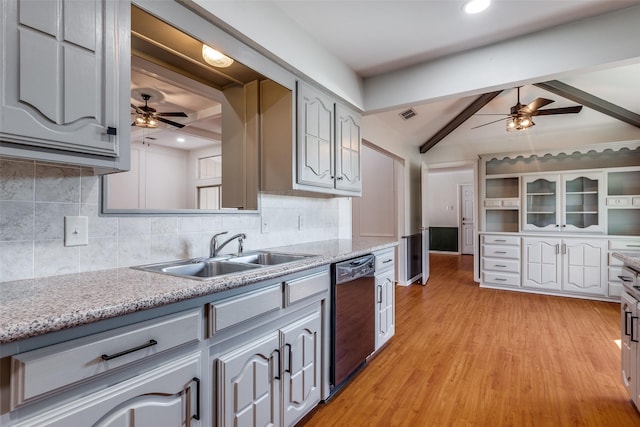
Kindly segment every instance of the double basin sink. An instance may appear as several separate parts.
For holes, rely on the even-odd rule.
[[[135,269],[203,280],[214,278],[224,275],[258,269],[263,267],[284,264],[301,260],[312,256],[313,255],[292,254],[264,251],[253,251],[239,255],[231,255],[205,259],[201,258],[181,260],[133,267]]]

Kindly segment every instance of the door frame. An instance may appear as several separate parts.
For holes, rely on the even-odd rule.
[[[467,183],[463,184],[458,184],[458,227],[460,231],[459,236],[459,242],[458,242],[460,254],[468,254],[463,251],[464,246],[463,243],[464,239],[463,226],[463,187],[471,187],[472,191],[474,192],[472,201],[473,205],[472,209],[473,213],[473,233],[475,236],[476,226],[476,222],[477,218],[476,213],[476,201],[477,199],[475,189],[473,183]],[[472,250],[471,255],[474,255],[475,240],[476,239],[472,238]]]

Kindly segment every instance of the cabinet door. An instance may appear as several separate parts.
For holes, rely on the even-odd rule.
[[[280,426],[280,370],[279,333],[274,332],[251,342],[218,358],[217,362],[218,426]]]
[[[375,346],[376,350],[386,343],[394,334],[395,329],[394,314],[394,278],[395,272],[392,270],[375,276],[376,290],[376,318],[375,325],[376,329]]]
[[[543,289],[560,289],[561,285],[560,250],[561,240],[550,238],[541,239],[537,238],[523,238],[523,286],[527,287]]]
[[[524,217],[523,230],[560,230],[560,202],[561,192],[559,175],[536,175],[534,176],[528,176],[523,178],[524,193],[526,199],[524,205]]]
[[[129,72],[129,52],[125,48],[129,39],[129,3],[105,0],[91,1],[66,0],[62,1],[42,1],[8,0],[1,3],[3,24],[1,41],[4,54],[1,67],[4,80],[0,94],[0,139],[13,143],[116,158],[119,154],[119,141],[128,141],[129,123],[120,122],[119,117],[128,117],[128,105],[122,103],[128,100]]]
[[[350,110],[339,104],[336,104],[336,162],[335,166],[336,170],[336,189],[358,192],[361,192],[362,187],[361,180],[361,118],[360,114]]]
[[[606,247],[607,241],[603,240],[565,239],[562,244],[561,250],[563,257],[563,290],[603,296],[607,295],[607,278]]]
[[[291,324],[281,330],[283,346],[283,402],[284,408],[283,423],[286,427],[292,425],[316,405],[320,400],[321,368],[321,348],[322,344],[321,329],[321,319],[320,312],[318,311],[313,314]]]
[[[16,424],[16,426],[61,427],[77,426],[118,427],[132,426],[141,427],[155,427],[159,426],[176,427],[191,427],[199,425],[200,413],[200,386],[199,382],[200,360],[198,355],[168,363],[162,367],[128,380],[87,397],[59,407],[38,417]]]
[[[334,172],[334,104],[329,97],[299,81],[298,83],[298,176],[297,180],[299,184],[305,184],[319,187],[334,188],[335,177]]]
[[[561,227],[563,231],[604,231],[604,225],[601,217],[603,209],[604,189],[603,173],[591,173],[589,174],[563,174],[562,178],[563,192],[563,199]]]
[[[636,382],[637,362],[636,364],[638,331],[637,302],[632,296],[623,291],[621,298],[621,372],[623,384],[631,398],[635,400],[637,396],[637,386]]]

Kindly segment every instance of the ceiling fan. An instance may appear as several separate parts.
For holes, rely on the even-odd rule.
[[[581,105],[566,107],[540,110],[540,108],[554,102],[553,100],[542,98],[538,98],[526,105],[520,104],[520,87],[517,87],[517,103],[510,108],[510,113],[506,115],[506,131],[519,131],[527,129],[535,125],[532,119],[533,116],[569,114],[579,113],[583,107]],[[503,117],[501,119],[489,122],[472,128],[474,129],[505,120]],[[495,114],[477,114],[480,115],[497,115]],[[504,116],[506,114],[498,114]]]
[[[136,106],[132,103],[131,106],[135,111],[135,117],[132,126],[137,126],[147,128],[155,128],[158,126],[158,122],[162,122],[182,129],[186,125],[170,120],[162,118],[164,117],[188,117],[186,113],[182,112],[158,112],[153,108],[148,106],[148,102],[151,98],[151,96],[147,94],[141,94],[141,96],[144,101],[144,106]]]

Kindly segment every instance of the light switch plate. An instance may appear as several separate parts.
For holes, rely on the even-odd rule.
[[[75,246],[88,245],[88,218],[85,216],[65,216],[64,233],[65,233],[64,242],[64,246]]]

